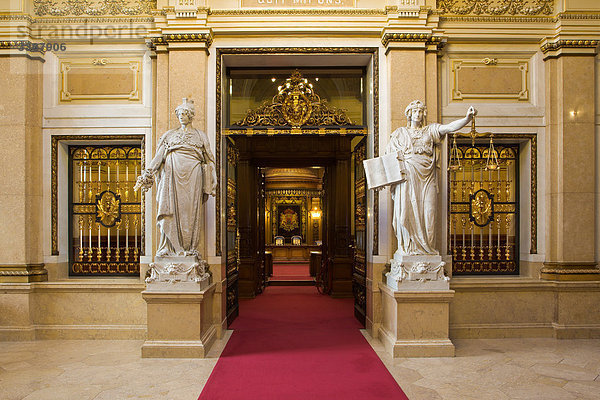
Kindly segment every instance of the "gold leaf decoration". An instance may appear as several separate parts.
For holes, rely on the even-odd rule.
[[[468,15],[549,15],[553,14],[554,0],[438,0],[438,7],[442,12],[447,14]]]
[[[235,123],[239,126],[290,126],[295,129],[304,126],[341,126],[354,125],[344,110],[331,106],[314,92],[313,86],[297,69],[286,82],[278,88],[278,92],[273,98],[271,103],[265,102],[258,108],[254,110],[248,110],[247,114],[243,120]]]
[[[108,228],[114,226],[121,218],[121,201],[120,196],[111,191],[106,190],[96,197],[96,221]]]

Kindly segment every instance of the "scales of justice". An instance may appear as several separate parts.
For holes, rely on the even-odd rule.
[[[472,141],[478,136],[482,136],[475,131],[474,118],[477,112],[473,107],[469,107],[465,117],[446,124],[433,123],[426,126],[426,105],[418,100],[414,100],[406,108],[407,126],[396,129],[392,134],[384,155],[363,161],[369,190],[390,186],[393,203],[393,226],[399,247],[390,261],[391,270],[386,273],[387,285],[394,290],[449,290],[449,280],[444,271],[445,263],[435,246],[435,235],[437,228],[437,211],[438,179],[437,175],[439,156],[438,146],[444,136],[462,128],[472,122],[471,133],[458,135],[471,137]],[[454,133],[449,169],[460,169],[460,162],[456,155],[456,137],[458,133]],[[491,169],[497,168],[497,157],[493,147],[493,141],[490,137],[490,149],[486,168]]]

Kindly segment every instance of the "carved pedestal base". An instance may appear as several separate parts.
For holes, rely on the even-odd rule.
[[[147,338],[142,347],[142,358],[205,358],[216,337],[216,330],[213,321],[213,296],[216,285],[213,283],[201,291],[195,292],[154,291],[148,290],[141,293],[147,304]]]
[[[386,281],[388,286],[395,290],[449,290],[449,279],[445,275],[444,268],[445,264],[440,255],[427,255],[407,256],[394,254],[394,259],[390,260],[391,266],[391,271],[386,273]]]
[[[454,296],[454,290],[408,290],[396,291],[391,289],[383,283],[378,283],[382,294],[383,322],[379,330],[380,338],[389,354],[395,358],[400,357],[453,357],[455,353],[454,345],[449,339],[449,304]]]
[[[198,292],[204,290],[210,284],[210,276],[209,267],[206,261],[202,260],[195,256],[169,256],[167,257],[156,257],[155,262],[151,264],[146,276],[147,290],[152,291]]]

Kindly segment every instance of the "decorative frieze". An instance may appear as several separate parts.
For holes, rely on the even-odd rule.
[[[554,11],[554,0],[439,0],[437,4],[439,9],[444,13],[448,14],[469,15],[533,15],[551,15]]]
[[[63,1],[43,0],[33,0],[34,12],[37,16],[66,16],[70,15],[74,16],[87,15],[93,16],[116,15],[150,15],[151,11],[157,7],[156,0],[102,0],[98,1],[84,0],[67,0]]]

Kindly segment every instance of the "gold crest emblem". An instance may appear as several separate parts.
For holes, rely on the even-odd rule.
[[[470,220],[474,222],[476,226],[482,227],[486,225],[493,220],[493,197],[490,193],[483,189],[480,189],[474,194],[470,196]]]
[[[108,228],[112,227],[121,220],[121,203],[120,196],[111,191],[107,190],[96,196],[96,222],[97,222]]]
[[[280,215],[280,228],[284,229],[285,231],[289,232],[299,227],[298,215],[295,211],[290,208],[286,208]]]

